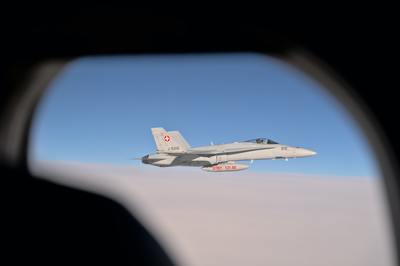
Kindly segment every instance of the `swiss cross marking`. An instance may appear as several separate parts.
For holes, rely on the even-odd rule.
[[[164,141],[167,142],[171,141],[170,140],[170,137],[167,135],[164,136]]]

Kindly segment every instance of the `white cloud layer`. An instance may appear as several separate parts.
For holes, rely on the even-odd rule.
[[[332,265],[364,266],[369,265],[394,265],[391,232],[380,180],[376,178],[348,178],[256,173],[249,172],[213,173],[204,172],[199,169],[176,168],[160,169],[152,167],[139,167],[74,163],[70,162],[33,162],[32,171],[53,181],[107,195],[117,200],[134,212],[173,257],[182,265],[206,266],[221,265],[272,265],[276,266],[297,265],[317,266]]]

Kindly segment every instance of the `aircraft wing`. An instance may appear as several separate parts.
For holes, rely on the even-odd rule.
[[[185,153],[187,154],[191,154],[201,156],[210,156],[224,154],[231,154],[243,152],[259,150],[270,149],[276,148],[274,147],[258,147],[256,148],[230,148],[222,150],[189,150]]]

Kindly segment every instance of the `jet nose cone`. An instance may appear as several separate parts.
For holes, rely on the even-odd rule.
[[[298,148],[296,152],[297,156],[302,157],[304,157],[313,156],[317,154],[315,151],[308,149],[302,148]]]
[[[307,149],[305,149],[305,152],[307,156],[313,156],[317,154],[315,151]]]

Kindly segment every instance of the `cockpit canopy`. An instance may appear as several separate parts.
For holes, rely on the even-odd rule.
[[[244,141],[244,142],[248,142],[260,144],[278,144],[278,143],[270,139],[262,138],[255,138],[257,139],[253,139]]]

